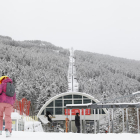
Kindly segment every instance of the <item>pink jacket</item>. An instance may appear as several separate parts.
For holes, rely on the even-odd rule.
[[[6,92],[6,88],[7,84],[5,83],[9,82],[13,82],[12,81],[9,77],[8,79],[4,79],[2,82],[2,84],[0,84],[0,103],[8,103],[12,105],[14,104],[16,97],[16,92],[13,97],[11,97],[7,96],[4,92]]]

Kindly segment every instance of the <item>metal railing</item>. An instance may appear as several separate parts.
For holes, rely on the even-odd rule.
[[[125,132],[125,123],[126,125],[126,130],[127,134],[129,132],[128,127],[129,123],[128,125],[128,108],[136,108],[137,120],[137,131],[139,134],[139,125],[140,127],[139,118],[139,113],[140,103],[108,103],[111,102],[122,99],[131,97],[130,98],[134,97],[138,95],[140,95],[140,91],[136,91],[138,92],[135,92],[129,95],[116,98],[108,100],[103,102],[99,102],[91,104],[92,103],[86,104],[81,104],[77,105],[73,104],[66,105],[66,108],[69,109],[70,109],[70,121],[72,120],[71,117],[71,110],[76,108],[82,110],[80,109],[84,109],[84,125],[85,123],[85,109],[87,108],[91,108],[89,109],[94,110],[94,116],[93,114],[94,118],[93,117],[94,125],[94,133],[99,133],[100,119],[99,113],[100,109],[105,109],[105,107],[108,111],[107,110],[108,122],[108,127],[109,125],[108,130],[109,128],[108,132],[110,133],[112,129],[112,133],[114,133],[114,109],[116,109],[118,108],[122,110],[122,122],[123,128],[122,132]],[[95,121],[96,109],[97,111],[98,119],[96,120]],[[123,118],[125,117],[126,119]],[[71,130],[72,132],[72,127]],[[111,112],[111,114],[109,113]],[[97,126],[97,130],[96,128]],[[110,110],[111,108],[111,111]],[[85,130],[84,131],[85,133]]]
[[[136,115],[137,113],[137,130],[138,130],[137,132],[139,133],[139,113],[140,103],[108,103],[110,104],[94,105],[94,104],[89,106],[89,108],[95,109],[94,110],[94,114],[95,116],[95,111],[97,108],[98,116],[99,118],[99,110],[104,108],[108,109],[108,124],[109,128],[108,132],[110,133],[112,129],[112,133],[114,133],[114,125],[113,127],[114,123],[113,119],[114,117],[114,109],[120,108],[122,109],[122,113],[123,131],[121,132],[125,132],[125,127],[124,123],[127,123],[126,124],[126,130],[127,134],[129,132],[128,127],[128,108],[136,108],[137,112]],[[95,125],[94,128],[94,132],[95,134],[97,130],[98,134],[99,132],[99,124],[98,126],[96,131],[96,127],[96,124],[93,125]],[[126,121],[124,122],[124,115],[126,112]],[[111,115],[110,113],[109,109],[111,109]],[[96,122],[95,118],[94,121],[95,122]],[[124,111],[125,109],[125,113]],[[110,117],[111,116],[111,119]]]

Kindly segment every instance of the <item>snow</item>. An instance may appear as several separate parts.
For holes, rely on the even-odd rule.
[[[69,104],[65,105],[68,107],[69,106],[87,106],[92,105],[92,103],[89,103],[85,104]]]
[[[137,134],[126,133],[120,134],[111,134],[113,133],[107,134],[83,134],[79,133],[81,134],[75,133],[55,133],[39,132],[30,132],[18,131],[14,131],[12,132],[12,136],[8,138],[7,139],[4,131],[3,132],[1,136],[0,134],[0,140],[8,140],[6,139],[13,140],[33,140],[31,139],[36,140],[50,140],[48,139],[55,140],[91,140],[95,139],[99,140],[103,139],[104,140],[123,140],[125,139],[130,140],[134,139],[137,140],[139,139],[139,135]]]
[[[21,119],[21,115],[18,114],[20,113],[14,112],[11,113],[11,118],[14,119]]]
[[[102,102],[98,102],[95,104],[92,105],[128,105],[126,104],[131,105],[139,105],[140,103],[140,102],[134,103],[129,103],[125,102],[121,103],[106,103],[102,104]]]
[[[41,123],[37,121],[31,121],[29,122],[25,122],[25,126],[24,131],[37,132],[43,132],[43,129]]]
[[[70,133],[58,133],[50,132],[43,132],[43,130],[40,122],[36,121],[33,121],[32,118],[28,118],[24,116],[24,117],[19,115],[18,113],[12,113],[12,117],[15,118],[19,118],[23,119],[25,126],[24,131],[14,131],[12,132],[12,136],[8,138],[7,139],[4,131],[3,131],[1,136],[0,134],[0,140],[8,140],[6,139],[13,140],[31,140],[29,139],[38,140],[45,140],[49,139],[56,140],[75,140],[79,139],[80,140],[84,140],[89,139],[87,140],[97,139],[102,140],[100,139],[111,140],[123,140],[127,138],[127,140],[130,140],[135,139],[135,140],[139,139],[139,135],[137,134],[124,133],[120,134],[114,134],[110,133],[106,134],[92,134]],[[45,119],[46,121],[46,118]]]
[[[41,122],[37,121],[35,121],[31,118],[27,118],[25,117],[23,118],[24,122],[24,131],[33,132],[43,132],[43,128],[42,127]],[[31,121],[28,121],[29,120]]]
[[[49,122],[45,116],[40,115],[39,118],[43,124],[47,124]]]
[[[43,128],[42,127],[41,122],[33,120],[31,117],[27,116],[22,116],[17,112],[12,112],[11,115],[12,121],[14,119],[18,120],[22,120],[24,123],[24,131],[33,132],[43,132]],[[48,120],[46,118],[43,120]]]

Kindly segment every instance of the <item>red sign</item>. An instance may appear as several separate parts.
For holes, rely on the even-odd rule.
[[[79,113],[80,115],[80,109],[72,109],[71,112],[72,110],[72,115],[76,115],[76,113]],[[90,109],[85,109],[85,115],[90,115],[91,113]],[[67,111],[68,111],[68,115],[70,115],[70,109],[65,109],[65,115],[67,115]],[[82,115],[84,115],[84,109],[82,109]]]

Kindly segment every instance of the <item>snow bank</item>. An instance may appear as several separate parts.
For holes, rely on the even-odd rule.
[[[33,132],[43,132],[43,129],[41,123],[37,121],[33,121],[35,122],[25,122],[24,131],[27,131],[30,132],[28,131]]]
[[[15,119],[21,121],[23,121],[24,125],[24,131],[33,132],[43,132],[43,128],[42,127],[41,122],[33,120],[32,118],[28,116],[26,117],[27,116],[22,116],[18,113],[16,112],[12,112],[11,116],[12,120]]]
[[[43,132],[43,128],[42,127],[41,122],[37,121],[34,121],[33,119],[29,117],[28,119],[26,117],[23,118],[24,124],[24,131],[33,132]],[[31,121],[27,121],[29,119]]]

